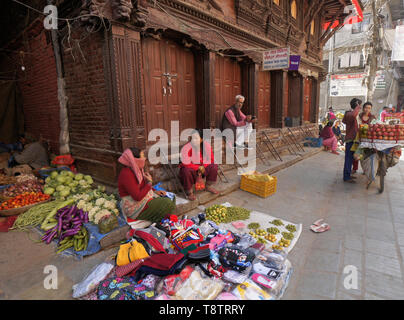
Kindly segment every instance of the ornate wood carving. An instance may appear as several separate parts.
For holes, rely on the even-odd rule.
[[[112,16],[114,20],[123,21],[129,21],[133,7],[132,2],[129,0],[112,0],[111,2],[113,15]],[[134,2],[137,3],[137,1]]]

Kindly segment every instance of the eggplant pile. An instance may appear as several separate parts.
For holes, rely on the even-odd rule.
[[[58,210],[54,218],[57,222],[55,226],[47,231],[42,237],[42,241],[48,244],[54,239],[58,239],[58,253],[71,247],[74,246],[75,251],[81,251],[86,249],[88,243],[89,235],[86,228],[82,225],[90,220],[88,218],[88,213],[83,211],[82,209],[78,209],[74,204],[73,206],[66,206]]]

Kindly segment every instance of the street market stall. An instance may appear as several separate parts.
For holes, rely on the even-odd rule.
[[[404,145],[404,124],[396,124],[392,125],[386,124],[377,123],[373,124],[360,126],[359,135],[360,141],[357,149],[354,155],[355,159],[360,159],[363,170],[368,179],[367,189],[375,181],[377,176],[379,176],[379,191],[380,193],[384,191],[384,178],[387,172],[387,169],[394,166],[398,163],[401,156],[401,149]]]
[[[302,226],[261,212],[252,211],[226,203],[211,206],[193,218],[170,215],[160,222],[143,229],[131,229],[126,242],[120,245],[113,260],[108,260],[98,265],[79,283],[73,286],[73,299],[111,300],[276,300],[282,298],[294,269],[287,257],[300,237]],[[99,241],[110,232],[126,223],[115,195],[106,193],[103,187],[94,187],[92,177],[71,171],[67,168],[42,171],[43,177],[27,176],[20,181],[3,188],[2,194],[4,200],[0,204],[0,215],[8,210],[19,210],[11,230],[34,230],[41,234],[41,242],[47,245],[53,245],[57,254],[72,256],[79,259],[87,255],[91,255],[101,250]],[[276,182],[275,177],[267,177],[263,183]]]

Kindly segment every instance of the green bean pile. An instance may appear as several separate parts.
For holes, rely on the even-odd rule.
[[[35,227],[42,224],[43,221],[50,212],[60,205],[64,201],[51,201],[46,203],[34,206],[25,212],[18,216],[11,230],[26,230],[30,227]]]

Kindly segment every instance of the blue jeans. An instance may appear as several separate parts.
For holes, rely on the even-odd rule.
[[[353,145],[353,141],[352,141],[345,144],[345,158],[343,174],[343,180],[346,181],[351,179],[351,174],[353,162],[354,159],[353,158],[354,152],[350,150]]]

